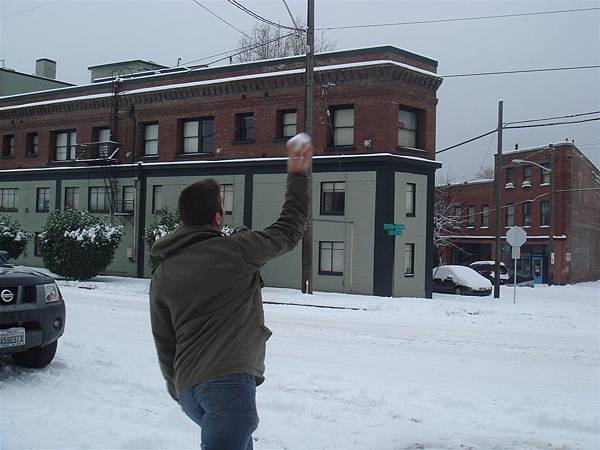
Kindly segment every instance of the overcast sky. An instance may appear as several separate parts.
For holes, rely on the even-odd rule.
[[[185,61],[236,48],[239,34],[189,0],[153,1],[102,1],[98,0],[62,1],[16,15],[11,14],[50,2],[17,0],[0,0],[0,59],[4,59],[6,67],[29,73],[34,72],[36,58],[47,57],[58,61],[58,79],[78,84],[89,83],[88,65],[127,59],[150,59],[165,65],[175,65],[179,56]],[[336,43],[337,49],[389,44],[437,59],[440,75],[486,71],[600,64],[600,11],[588,11],[575,13],[434,24],[412,25],[372,29],[330,31],[325,36]],[[505,121],[524,120],[600,110],[600,69],[446,79],[438,92],[437,149],[446,147],[497,127],[497,100],[504,99]],[[600,7],[600,1],[432,1],[316,0],[316,27],[476,16],[593,7]],[[596,165],[600,165],[600,121],[587,124],[505,131],[504,150],[510,150],[517,142],[521,148],[572,139]],[[494,135],[438,156],[444,163],[442,175],[448,173],[455,180],[469,180],[483,166],[492,165],[496,143]],[[250,29],[253,20],[223,0],[198,0],[239,28]],[[290,21],[282,1],[245,0],[244,4],[264,16],[287,25]],[[287,0],[294,14],[305,18],[306,1]]]

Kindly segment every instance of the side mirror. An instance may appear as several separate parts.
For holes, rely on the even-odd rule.
[[[453,280],[452,276],[448,276],[447,275],[446,280],[451,281]]]
[[[1,250],[0,253],[0,263],[8,262],[10,258],[8,252],[3,250]]]

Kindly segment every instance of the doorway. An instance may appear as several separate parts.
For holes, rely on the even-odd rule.
[[[542,284],[544,280],[543,279],[544,268],[543,265],[543,256],[539,255],[533,255],[532,258],[533,274],[534,284]]]

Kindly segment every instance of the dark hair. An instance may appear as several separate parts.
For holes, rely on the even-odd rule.
[[[186,187],[180,194],[178,204],[178,211],[183,223],[187,225],[200,225],[211,224],[216,213],[223,213],[221,196],[220,194],[221,188],[218,182],[213,179],[208,179],[202,181],[196,182]]]

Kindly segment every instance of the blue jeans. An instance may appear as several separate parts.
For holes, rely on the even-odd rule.
[[[254,376],[247,374],[233,374],[206,381],[186,390],[180,394],[179,402],[184,412],[196,423],[201,427],[201,450],[253,450],[252,433],[256,430],[259,421],[256,408],[255,396],[256,392],[256,381]]]

